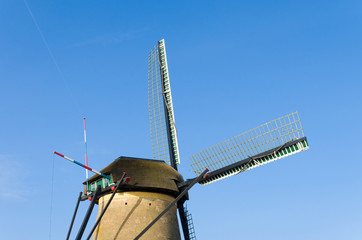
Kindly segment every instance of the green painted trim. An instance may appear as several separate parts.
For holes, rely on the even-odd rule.
[[[90,191],[88,192],[95,191],[97,187],[97,186],[101,186],[99,187],[104,188],[108,186],[113,183],[113,180],[111,176],[110,175],[106,175],[112,180],[110,180],[107,178],[103,178],[103,177],[96,180],[97,181],[89,182],[87,190]]]

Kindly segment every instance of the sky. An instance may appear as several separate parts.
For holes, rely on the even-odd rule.
[[[79,192],[83,190],[84,170],[52,154],[57,151],[79,161],[84,161],[83,116],[87,119],[88,160],[91,167],[99,170],[120,156],[152,158],[147,99],[147,55],[159,39],[165,39],[181,161],[179,169],[185,178],[193,178],[189,157],[222,141],[274,119],[298,110],[310,146],[308,150],[206,186],[197,185],[191,189],[187,208],[192,213],[197,239],[310,240],[362,239],[362,186],[361,167],[362,101],[362,2],[357,0],[331,1],[141,1],[1,0],[0,6],[0,178],[2,189],[0,193],[0,230],[2,239],[65,239]],[[89,203],[82,201],[72,236],[76,234]],[[95,210],[89,225],[95,222]]]

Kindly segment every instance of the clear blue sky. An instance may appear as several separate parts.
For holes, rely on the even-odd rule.
[[[362,238],[362,179],[361,175],[362,95],[362,1],[141,1],[27,0],[31,9],[60,69],[54,63],[23,0],[1,0],[0,5],[0,165],[0,204],[1,208],[0,229],[2,239],[64,239],[85,174],[83,170],[51,154],[56,150],[82,162],[84,158],[82,117],[87,117],[88,146],[90,167],[101,169],[119,156],[152,157],[148,120],[147,97],[147,59],[149,50],[161,39],[165,37],[181,156],[181,171],[186,178],[192,177],[188,157],[237,134],[298,109],[311,149],[207,186],[195,186],[190,193],[189,208],[192,212],[198,239],[307,240],[358,240]],[[80,216],[84,216],[88,203],[82,203]],[[51,212],[51,195],[54,188]],[[79,217],[75,228],[79,228]]]

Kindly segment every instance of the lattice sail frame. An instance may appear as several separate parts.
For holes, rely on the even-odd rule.
[[[149,115],[153,156],[154,159],[163,160],[172,165],[170,161],[170,150],[176,164],[180,164],[179,149],[178,151],[177,133],[175,124],[172,100],[167,61],[164,38],[158,42],[158,44],[150,51],[148,59],[148,93]]]
[[[300,152],[309,148],[301,123],[298,112],[294,112],[264,124],[218,144],[190,157],[192,163],[191,165],[196,175],[200,174],[205,168],[210,168],[210,177],[201,183],[205,185],[239,173],[265,164],[290,155]]]
[[[185,213],[187,221],[189,236],[189,240],[196,240],[196,235],[194,227],[193,218],[192,220],[192,215],[188,210],[186,204],[185,207]]]

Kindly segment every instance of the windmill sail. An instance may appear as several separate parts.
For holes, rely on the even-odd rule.
[[[178,148],[177,135],[174,116],[169,77],[166,54],[165,43],[163,39],[158,42],[158,43],[151,51],[149,54],[148,63],[148,93],[149,115],[152,145],[153,155],[154,159],[158,159],[166,161],[169,164],[176,169],[180,161]]]
[[[192,164],[193,171],[198,175],[204,168],[209,168],[211,172],[209,178],[200,183],[205,185],[239,173],[265,164],[290,155],[300,152],[309,148],[308,143],[303,131],[298,112],[295,112],[264,124],[218,144],[190,157]]]
[[[149,115],[150,125],[153,156],[156,159],[164,160],[174,168],[177,170],[177,166],[180,162],[177,138],[177,132],[175,124],[171,92],[166,54],[165,43],[162,38],[151,51],[149,54],[148,63],[148,93]],[[183,203],[178,203],[178,210],[179,213],[185,240],[195,239],[195,234],[193,228],[192,222],[190,222]],[[192,229],[192,235],[190,235],[190,229]]]

